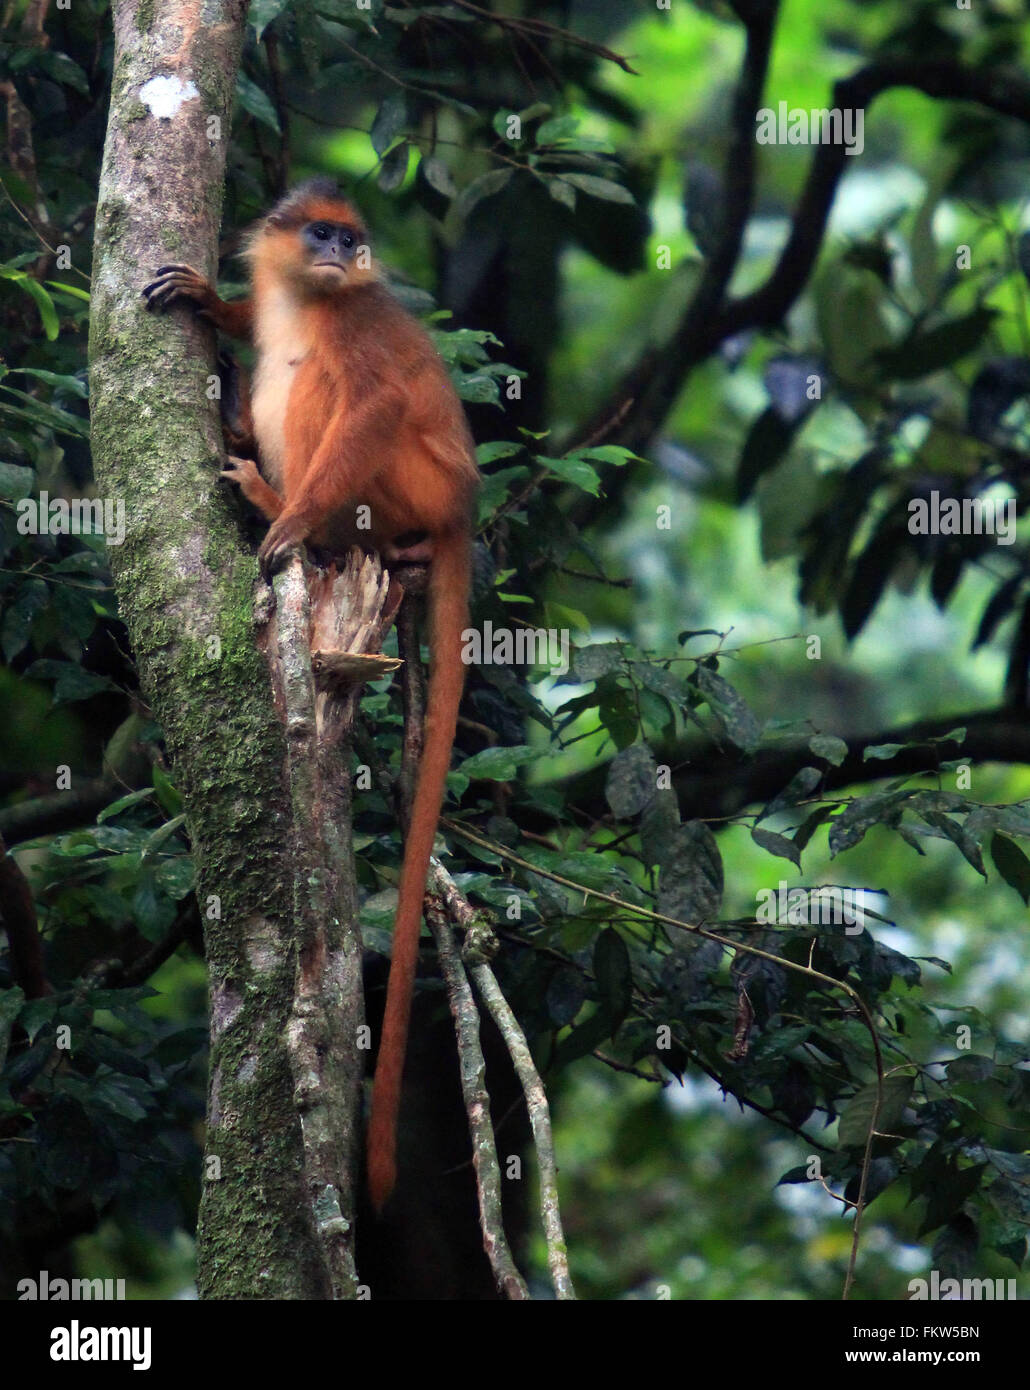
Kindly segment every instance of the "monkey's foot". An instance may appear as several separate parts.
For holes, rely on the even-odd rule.
[[[253,486],[263,481],[254,460],[242,458],[232,455],[228,455],[228,467],[222,470],[219,476],[241,487],[246,496],[248,486]]]
[[[423,532],[408,532],[396,537],[383,545],[381,553],[386,565],[411,564],[427,564],[433,560],[433,540]]]
[[[281,569],[294,551],[302,546],[307,537],[309,528],[301,517],[289,517],[284,514],[277,518],[272,524],[259,549],[258,557],[262,572],[267,580]]]

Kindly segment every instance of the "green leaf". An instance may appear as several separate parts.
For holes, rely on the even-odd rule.
[[[545,181],[550,196],[557,202],[568,210],[574,212],[576,208],[576,191],[561,176],[546,176]]]
[[[33,377],[61,390],[65,390],[83,400],[88,398],[86,383],[74,375],[57,373],[39,368],[19,367],[12,369],[12,373]],[[88,295],[84,297],[88,300]]]
[[[573,1029],[571,1033],[562,1039],[555,1051],[553,1065],[557,1070],[590,1053],[612,1035],[613,1023],[610,1014],[602,1006],[590,1017]]]
[[[370,139],[376,154],[382,156],[400,135],[405,132],[408,126],[408,117],[406,95],[402,92],[396,91],[390,93],[381,104],[373,121],[370,133]]]
[[[811,1032],[811,1027],[805,1023],[781,1028],[764,1034],[754,1048],[754,1055],[757,1061],[768,1062],[784,1058],[796,1048],[801,1046],[808,1038]]]
[[[913,805],[921,819],[928,825],[939,831],[946,838],[956,845],[967,861],[986,880],[987,876],[979,846],[963,827],[943,812],[927,808],[925,804],[927,794],[923,793],[913,800]]]
[[[887,760],[892,758],[909,745],[894,743],[887,743],[876,745],[868,745],[863,752],[863,760]]]
[[[460,766],[460,772],[471,780],[510,781],[516,777],[519,767],[535,760],[539,755],[537,750],[524,745],[508,747],[496,747],[484,749],[464,760]]]
[[[0,462],[0,499],[16,501],[30,495],[35,484],[35,473],[32,468],[14,464]]]
[[[39,615],[49,607],[50,593],[47,585],[42,579],[25,579],[14,590],[16,597],[4,614],[0,637],[0,641],[5,659],[9,664],[28,646],[33,625]]]
[[[771,854],[788,859],[800,869],[801,865],[800,852],[795,841],[770,831],[754,828],[751,832],[751,836],[754,842]]]
[[[598,199],[635,206],[635,199],[628,189],[611,180],[594,175],[579,173],[564,173],[563,178],[579,190]]]
[[[478,445],[476,451],[478,461],[481,467],[486,465],[500,458],[510,457],[522,453],[525,447],[520,443],[515,441],[494,441]]]
[[[495,404],[499,402],[499,390],[496,380],[490,375],[483,373],[475,373],[462,376],[456,384],[458,395],[464,401],[476,404]]]
[[[615,930],[608,928],[601,932],[595,944],[593,956],[593,967],[602,1006],[611,1021],[610,1033],[614,1031],[629,1010],[632,996],[632,975],[629,955],[625,942]]]
[[[832,857],[858,844],[870,828],[887,821],[889,812],[898,804],[913,794],[907,790],[874,794],[856,799],[831,823],[829,834],[829,846]]]
[[[737,500],[742,503],[749,498],[760,478],[771,471],[782,461],[792,442],[799,422],[786,422],[774,407],[768,406],[757,418],[752,425],[745,441],[737,468]]]
[[[613,674],[622,669],[622,650],[618,643],[600,643],[585,647],[576,647],[573,659],[573,672],[577,680],[585,682],[599,679],[606,675]]]
[[[59,432],[87,439],[89,431],[88,422],[58,407],[35,398],[4,383],[0,384],[0,391],[20,401],[20,406],[0,398],[0,413],[6,413],[15,418]]]
[[[28,1001],[21,1011],[19,1021],[28,1036],[30,1043],[34,1042],[42,1027],[49,1023],[54,1019],[57,1012],[58,1000],[53,995]]]
[[[646,689],[664,698],[677,707],[687,707],[691,701],[691,691],[686,681],[680,676],[671,671],[650,662],[636,661],[632,663],[632,674]]]
[[[705,698],[713,715],[721,726],[724,733],[737,747],[748,753],[753,752],[761,740],[761,726],[744,700],[727,681],[704,665],[699,665],[694,673],[693,680]]]
[[[669,829],[666,854],[659,862],[660,873],[658,907],[661,913],[691,925],[697,925],[717,917],[724,889],[724,872],[717,843],[711,831],[702,821],[692,821]]]
[[[185,814],[180,814],[166,822],[147,837],[143,850],[144,857],[152,856],[185,825]]]
[[[241,70],[237,74],[236,97],[239,104],[250,116],[273,131],[277,135],[281,134],[279,120],[272,100],[260,87]]]
[[[119,688],[111,680],[88,671],[72,662],[52,659],[43,659],[32,663],[25,673],[30,679],[54,681],[54,704],[87,699],[103,691],[115,691]]]
[[[427,156],[421,160],[421,169],[424,176],[429,185],[444,197],[450,199],[456,196],[457,188],[449,166],[441,159],[435,156]]]
[[[181,794],[158,763],[154,763],[152,769],[152,782],[161,806],[170,817],[176,817],[181,814],[183,807],[183,800]]]
[[[133,916],[139,930],[148,940],[156,941],[168,930],[174,921],[176,909],[173,903],[162,893],[158,894],[155,874],[145,870],[140,877],[132,901]]]
[[[939,1176],[936,1183],[929,1189],[927,1210],[918,1233],[920,1238],[959,1215],[963,1204],[979,1188],[986,1165],[977,1164],[962,1170],[950,1164]]]
[[[503,108],[495,112],[491,120],[491,126],[495,134],[501,139],[509,143],[508,128],[511,117],[519,113],[516,113]]]
[[[88,97],[90,93],[87,74],[68,54],[54,49],[42,51],[38,49],[34,53],[35,61],[44,72],[56,82],[70,87],[84,97]]]
[[[998,312],[994,309],[979,307],[967,315],[947,321],[930,330],[917,330],[896,346],[876,352],[873,359],[887,379],[912,380],[945,368],[973,351],[984,338]]]
[[[483,478],[479,493],[478,516],[481,522],[488,520],[515,493],[515,485],[523,482],[530,477],[530,469],[524,465],[518,465],[513,467],[487,474]]]
[[[965,1054],[954,1059],[947,1064],[947,1073],[949,1080],[958,1083],[979,1083],[991,1078],[997,1069],[992,1058],[977,1054]]]
[[[841,1147],[864,1148],[873,1118],[877,1100],[877,1085],[871,1082],[857,1091],[845,1104],[841,1113],[838,1130],[838,1142]],[[883,1084],[883,1102],[876,1118],[876,1128],[879,1133],[894,1133],[901,1126],[903,1114],[912,1092],[914,1082],[911,1076],[894,1075],[886,1077]]]
[[[604,793],[613,813],[618,820],[627,820],[640,813],[654,800],[656,793],[656,764],[651,750],[644,743],[634,743],[616,754],[609,765]]]
[[[553,1026],[560,1028],[572,1024],[585,999],[584,981],[581,972],[571,967],[560,967],[551,978],[548,984],[545,997],[548,1016]]]
[[[88,292],[80,287],[57,281],[48,280],[44,283],[59,293],[73,298],[89,306],[90,296]]]
[[[817,768],[807,766],[800,769],[791,779],[787,786],[768,803],[759,816],[759,820],[763,820],[804,800],[822,779],[823,773]]]
[[[595,497],[600,495],[600,480],[598,472],[587,462],[574,454],[560,458],[538,456],[537,461],[555,475],[583,491]]]
[[[1018,893],[1026,905],[1030,905],[1030,861],[1022,850],[1011,840],[999,833],[995,833],[991,842],[991,857],[997,870],[1006,883]]]
[[[99,1104],[125,1119],[135,1123],[145,1119],[147,1114],[146,1108],[126,1090],[124,1084],[110,1076],[102,1076],[93,1086],[93,1097]]]
[[[843,762],[848,753],[848,745],[843,739],[830,735],[816,735],[809,739],[808,748],[814,755],[821,758],[835,766],[840,766]]]
[[[830,806],[822,806],[816,808],[796,830],[793,837],[795,843],[800,853],[806,848],[816,830],[822,824],[831,819],[833,812]]]
[[[535,130],[535,142],[538,147],[565,141],[574,136],[580,123],[578,118],[571,116],[558,116],[544,122]]]
[[[393,192],[403,184],[407,174],[410,160],[411,146],[405,141],[394,146],[383,158],[376,184],[382,192]]]
[[[193,862],[188,856],[183,855],[159,864],[155,871],[155,881],[166,895],[177,902],[186,896],[194,888],[195,874]]]
[[[463,189],[457,201],[458,216],[465,220],[480,201],[494,196],[502,190],[510,180],[514,171],[509,168],[498,170],[493,170],[477,177]]]
[[[582,448],[575,450],[575,457],[621,466],[631,462],[642,462],[641,457],[623,446],[611,445],[596,445]]]
[[[123,796],[102,810],[97,817],[98,823],[103,823],[117,816],[124,810],[152,797],[154,793],[152,788],[144,788]]]
[[[43,285],[30,276],[23,273],[9,273],[3,276],[10,279],[35,301],[46,337],[50,341],[55,340],[59,333],[59,321],[56,308],[51,297]]]

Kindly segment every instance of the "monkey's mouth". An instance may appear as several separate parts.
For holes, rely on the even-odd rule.
[[[314,262],[312,268],[329,268],[345,273],[343,266],[336,262]]]

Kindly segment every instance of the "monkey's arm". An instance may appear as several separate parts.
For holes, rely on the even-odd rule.
[[[198,315],[208,320],[220,331],[232,337],[248,339],[252,336],[253,308],[251,299],[228,302],[222,300],[208,280],[190,266],[183,264],[170,264],[158,268],[157,278],[143,288],[142,293],[149,309],[163,310],[180,298],[189,301]]]
[[[406,410],[404,394],[389,387],[381,387],[355,406],[344,405],[332,415],[321,441],[296,489],[287,485],[285,503],[260,546],[259,559],[266,575],[275,572],[284,563],[288,551],[308,538],[320,525],[356,498],[362,486],[368,484],[382,468]],[[287,434],[286,478],[292,474],[289,456],[291,442]],[[295,406],[303,414],[303,401]]]

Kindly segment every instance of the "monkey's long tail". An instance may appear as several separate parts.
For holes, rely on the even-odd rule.
[[[461,657],[461,633],[467,627],[471,545],[466,535],[455,535],[437,541],[429,575],[429,630],[431,661],[426,727],[400,880],[383,1028],[374,1080],[370,1121],[367,1138],[367,1173],[370,1196],[377,1211],[382,1208],[392,1192],[396,1176],[396,1133],[402,1078],[427,874],[449,767],[465,673]]]

